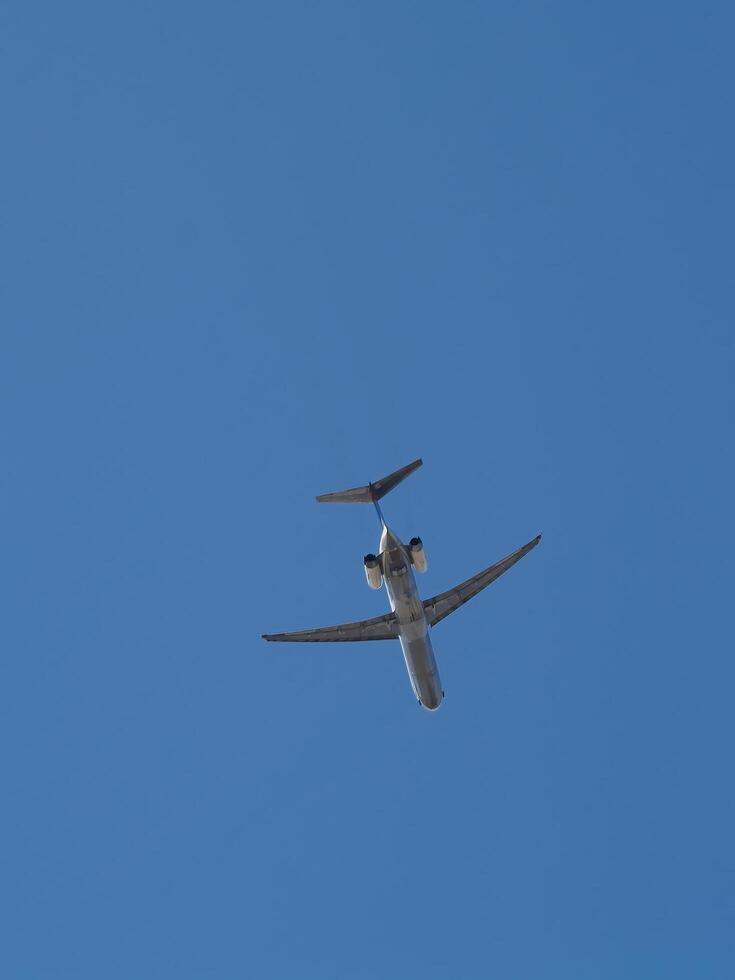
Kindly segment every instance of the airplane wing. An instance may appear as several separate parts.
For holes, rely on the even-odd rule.
[[[470,599],[483,589],[493,582],[535,547],[541,539],[540,534],[530,542],[478,574],[461,583],[456,587],[423,602],[427,619],[431,627],[435,625]]]
[[[284,633],[268,634],[263,634],[262,638],[268,641],[307,642],[332,642],[398,639],[398,627],[396,615],[392,613],[371,619],[322,628]]]

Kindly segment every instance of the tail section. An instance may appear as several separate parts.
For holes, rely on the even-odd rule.
[[[324,494],[316,497],[317,502],[346,503],[375,503],[392,490],[408,476],[422,465],[422,459],[417,459],[406,466],[373,483],[363,486],[341,491]]]

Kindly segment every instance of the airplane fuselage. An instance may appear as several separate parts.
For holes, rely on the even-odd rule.
[[[379,549],[382,556],[383,576],[391,607],[397,618],[399,626],[399,638],[410,680],[415,694],[420,704],[431,711],[437,709],[444,697],[429,633],[429,628],[423,604],[418,592],[410,558],[405,547],[388,527],[384,526]]]

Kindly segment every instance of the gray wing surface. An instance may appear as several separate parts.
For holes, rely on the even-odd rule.
[[[391,613],[373,619],[314,629],[284,633],[268,634],[263,634],[261,638],[273,642],[340,642],[397,639],[398,635],[398,625],[396,615]]]
[[[539,543],[542,535],[538,536],[528,543],[478,574],[468,579],[457,586],[432,598],[423,602],[427,620],[431,626],[435,625],[497,579],[529,552]]]
[[[346,503],[371,503],[381,499],[418,468],[422,465],[422,460],[419,458],[406,466],[370,484],[345,490],[323,494],[316,497],[317,502]]]

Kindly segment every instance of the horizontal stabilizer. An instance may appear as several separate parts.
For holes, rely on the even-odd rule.
[[[422,465],[422,460],[418,459],[381,479],[367,485],[346,490],[324,494],[316,497],[317,502],[348,503],[372,503],[379,500],[392,490],[409,475]]]

